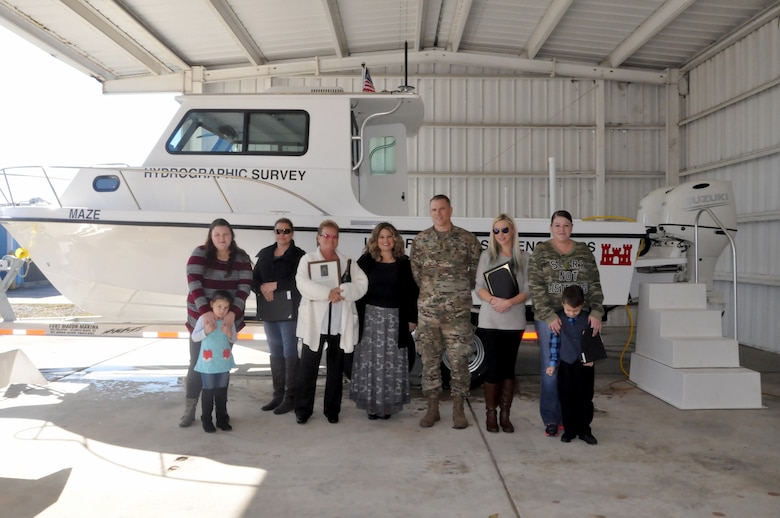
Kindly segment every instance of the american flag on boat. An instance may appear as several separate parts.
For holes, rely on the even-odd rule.
[[[374,92],[376,91],[369,72],[368,68],[364,66],[363,69],[363,78],[362,85],[363,83],[362,90],[364,92]]]

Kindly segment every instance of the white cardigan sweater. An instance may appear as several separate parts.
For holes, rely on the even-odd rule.
[[[324,260],[319,248],[315,252],[309,253],[302,257],[299,263],[295,278],[297,287],[302,296],[298,316],[296,331],[297,336],[302,338],[304,344],[314,351],[318,349],[323,320],[327,316],[330,288],[311,280],[309,274],[309,262]],[[340,346],[346,354],[353,352],[359,336],[358,327],[358,315],[355,302],[366,294],[368,286],[368,278],[353,259],[350,270],[352,282],[341,284],[343,300],[342,304],[340,332],[341,336]],[[340,267],[339,278],[345,270],[348,258],[336,249],[339,260]]]

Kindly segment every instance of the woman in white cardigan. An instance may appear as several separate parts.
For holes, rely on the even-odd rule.
[[[302,296],[298,314],[297,334],[303,341],[299,368],[295,402],[296,423],[305,424],[313,413],[317,377],[323,350],[326,350],[326,380],[324,400],[324,413],[330,423],[338,423],[343,389],[344,355],[353,351],[358,339],[358,315],[355,302],[367,292],[368,279],[356,263],[338,251],[339,226],[333,221],[325,220],[319,226],[317,236],[318,250],[301,257],[296,274],[296,284]],[[337,261],[338,271],[331,270],[335,263],[322,263],[313,267],[313,279],[310,264],[323,261]],[[347,268],[351,280],[341,282]],[[337,286],[328,285],[328,280],[336,282]]]

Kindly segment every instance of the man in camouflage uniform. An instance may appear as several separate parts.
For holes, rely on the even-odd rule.
[[[421,427],[432,427],[439,419],[439,395],[442,389],[440,365],[445,350],[452,370],[451,384],[453,399],[453,428],[462,429],[468,426],[463,405],[469,391],[471,378],[468,368],[468,359],[473,339],[473,327],[471,323],[472,291],[475,285],[477,267],[482,248],[474,234],[453,225],[451,221],[452,209],[449,198],[444,195],[435,195],[430,202],[430,211],[434,226],[419,233],[413,241],[410,256],[413,274],[420,289],[418,307],[417,345],[423,364],[422,389],[428,400],[428,411],[419,423]]]

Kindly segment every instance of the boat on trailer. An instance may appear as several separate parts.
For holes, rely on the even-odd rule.
[[[416,134],[424,118],[422,98],[408,91],[385,93],[349,93],[317,89],[307,92],[275,92],[247,95],[186,95],[179,97],[181,106],[141,167],[9,168],[2,170],[0,222],[25,250],[56,289],[79,307],[110,322],[183,322],[186,316],[186,263],[194,247],[205,241],[207,228],[215,218],[226,218],[235,229],[237,243],[251,255],[273,242],[273,223],[282,216],[292,220],[296,228],[295,243],[306,251],[314,250],[317,226],[325,219],[333,219],[341,228],[340,250],[357,258],[376,223],[389,220],[404,236],[407,246],[418,232],[431,226],[430,217],[411,217],[407,164],[408,138]],[[604,221],[575,221],[573,238],[589,243],[599,264],[606,305],[626,305],[635,262],[645,230],[641,223]],[[530,252],[539,241],[549,240],[549,219],[517,219],[521,245]],[[454,218],[454,223],[475,233],[486,247],[492,218]]]

